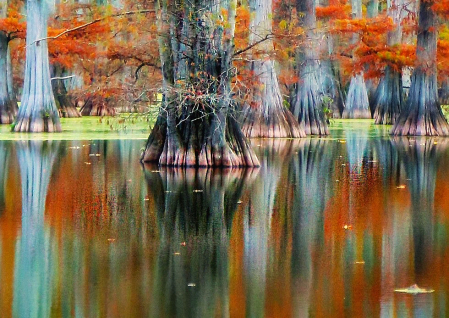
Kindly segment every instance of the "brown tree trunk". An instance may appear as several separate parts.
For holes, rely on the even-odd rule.
[[[74,102],[68,94],[65,84],[63,79],[58,79],[64,76],[64,68],[59,65],[53,65],[53,75],[54,79],[52,81],[52,87],[57,107],[58,108],[60,117],[72,118],[81,117],[81,113],[76,109]]]

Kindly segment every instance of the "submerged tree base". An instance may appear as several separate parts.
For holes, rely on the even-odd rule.
[[[399,116],[402,106],[403,101],[402,94],[402,78],[401,73],[387,67],[385,74],[378,86],[375,95],[375,112],[374,114],[375,124],[386,124],[384,125],[394,124]]]
[[[242,113],[242,131],[245,136],[249,138],[298,138],[307,136],[301,127],[296,119],[290,111],[282,106],[277,108],[269,109],[267,115],[264,110],[259,108],[254,108],[248,105],[246,105]]]
[[[427,74],[425,71],[418,69],[414,72],[408,100],[404,109],[401,113],[390,134],[398,136],[404,135],[421,136],[449,136],[449,126],[446,119],[443,114],[438,99],[436,85],[436,76]]]
[[[365,82],[362,74],[358,74],[352,77],[349,88],[346,103],[346,107],[342,114],[342,118],[347,119],[367,119],[371,118],[371,112],[369,106],[369,102],[368,95]]]
[[[220,145],[214,142],[215,139],[213,135],[216,131],[213,124],[210,125],[206,120],[200,121],[188,120],[175,132],[169,131],[167,123],[167,119],[160,114],[147,142],[146,148],[141,158],[141,162],[151,162],[156,163],[162,166],[185,167],[256,167],[260,165],[259,161],[248,142],[244,136],[237,122],[231,115],[226,120],[225,143]]]
[[[21,117],[14,125],[13,131],[18,132],[61,132],[62,130],[59,119],[55,121],[50,117]]]
[[[9,102],[8,104],[3,104],[5,105],[0,106],[0,124],[9,124],[13,123],[14,119],[14,115],[15,115],[13,110],[13,102]]]

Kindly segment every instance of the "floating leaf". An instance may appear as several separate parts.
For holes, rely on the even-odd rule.
[[[435,291],[432,289],[425,289],[418,287],[417,283],[412,285],[406,288],[401,288],[393,290],[395,291],[395,292],[411,294],[431,293]]]

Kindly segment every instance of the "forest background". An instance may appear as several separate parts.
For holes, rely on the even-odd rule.
[[[82,1],[52,2],[40,0],[17,1],[11,0],[0,3],[0,124],[12,124],[15,131],[61,131],[58,117],[101,116],[135,112],[151,116],[156,122],[142,159],[168,165],[247,166],[259,164],[244,137],[298,137],[329,134],[327,125],[332,118],[374,118],[377,124],[393,124],[392,133],[396,135],[449,135],[449,127],[441,109],[449,100],[449,47],[449,0],[433,1],[292,0],[150,1]]]

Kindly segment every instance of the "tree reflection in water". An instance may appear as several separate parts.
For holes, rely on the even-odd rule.
[[[294,196],[292,210],[293,233],[292,252],[292,276],[294,287],[293,296],[295,300],[294,317],[308,317],[311,307],[311,295],[313,291],[314,273],[313,253],[318,250],[323,241],[324,235],[324,212],[327,202],[332,194],[332,179],[334,164],[335,148],[332,141],[320,139],[303,139],[300,143],[297,156],[291,161],[289,175],[293,180]]]
[[[55,256],[56,242],[50,239],[49,231],[45,227],[44,220],[45,202],[53,164],[59,144],[53,141],[26,141],[17,143],[17,155],[20,167],[22,187],[22,225],[21,234],[16,246],[16,256],[15,263],[13,313],[15,317],[46,317],[50,316],[52,296],[50,292],[55,279]]]
[[[267,139],[258,141],[259,150],[264,153],[258,157],[261,161],[261,165],[259,173],[252,186],[250,192],[248,205],[245,209],[244,226],[244,244],[246,304],[246,317],[260,317],[264,316],[265,308],[265,296],[268,254],[268,242],[271,232],[271,224],[274,205],[283,164],[289,161],[291,156],[292,151],[296,150],[300,142],[297,140],[293,141],[285,139]]]
[[[196,169],[175,169],[165,168],[160,172],[154,167],[146,166],[145,175],[150,193],[156,205],[160,244],[154,272],[153,285],[154,291],[150,315],[155,317],[170,316],[200,317],[229,316],[229,266],[228,262],[229,242],[233,217],[245,186],[249,186],[258,170],[233,169],[229,170]]]

